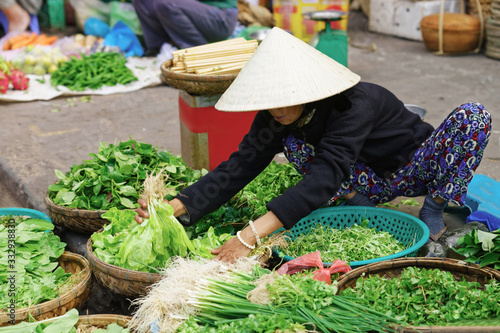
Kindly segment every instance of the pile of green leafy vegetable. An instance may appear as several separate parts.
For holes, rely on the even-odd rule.
[[[166,168],[168,175],[166,185],[171,191],[170,197],[185,187],[195,182],[205,174],[206,170],[199,171],[189,168],[181,158],[170,154],[166,151],[160,151],[149,144],[143,143],[131,140],[114,145],[101,142],[97,154],[93,153],[88,154],[92,159],[86,160],[81,164],[72,166],[66,174],[56,169],[55,174],[59,179],[58,183],[48,186],[50,199],[56,204],[67,207],[94,210],[107,210],[113,207],[120,209],[133,208],[138,207],[137,201],[146,176],[162,168]]]
[[[194,304],[196,308],[196,314],[178,328],[177,332],[183,333],[206,332],[304,332],[308,331],[321,332],[396,332],[394,326],[399,325],[405,326],[405,323],[386,314],[372,309],[366,306],[355,297],[336,296],[337,288],[335,284],[329,285],[322,281],[313,280],[313,273],[309,272],[292,275],[279,275],[275,272],[268,271],[258,275],[235,271],[233,279],[229,281],[208,279],[207,286],[191,299],[188,304]]]
[[[360,277],[357,281],[355,288],[347,288],[339,294],[349,297],[358,297],[364,299],[369,307],[373,309],[407,322],[413,325],[443,325],[462,321],[487,319],[500,317],[500,282],[493,279],[483,287],[477,282],[469,282],[465,280],[457,280],[450,272],[437,269],[424,269],[416,267],[409,267],[402,271],[401,276],[387,279],[378,275],[373,275],[366,277]]]
[[[159,273],[171,256],[199,256],[205,258],[213,258],[210,250],[219,247],[228,239],[233,237],[229,234],[215,235],[214,228],[209,229],[204,235],[192,240],[184,248],[178,244],[180,232],[172,233],[166,221],[173,218],[173,209],[167,204],[163,204],[168,212],[163,213],[162,221],[150,218],[148,222],[137,224],[134,218],[136,214],[133,210],[120,210],[113,208],[101,216],[111,222],[104,226],[103,232],[97,232],[91,235],[94,255],[103,261],[116,266],[132,270],[155,273]]]
[[[470,232],[457,240],[457,244],[458,248],[454,251],[466,257],[466,262],[477,263],[482,267],[490,266],[496,269],[500,269],[500,229],[492,232],[486,232],[474,229]]]
[[[400,242],[391,234],[385,231],[378,231],[377,229],[368,227],[369,220],[364,218],[360,225],[356,224],[350,227],[342,229],[336,229],[326,225],[317,224],[311,227],[309,232],[301,234],[289,241],[286,249],[279,249],[281,254],[296,258],[309,253],[320,251],[323,262],[332,262],[338,259],[349,262],[368,260],[382,257],[397,253],[406,249],[406,246]]]
[[[53,234],[54,227],[52,223],[41,219],[35,219],[17,216],[1,216],[0,221],[0,296],[0,312],[6,309],[11,304],[11,300],[14,300],[16,308],[21,308],[38,304],[48,300],[54,299],[59,295],[61,286],[66,282],[71,274],[66,272],[58,264],[57,260],[63,253],[66,244],[60,241],[59,237]],[[15,237],[15,248],[12,247],[11,237]]]
[[[88,330],[81,326],[87,326],[87,324],[82,324],[78,325],[79,313],[76,309],[71,309],[63,315],[57,317],[46,319],[41,321],[23,322],[12,326],[0,327],[0,333],[77,333],[77,327],[79,332],[84,333],[84,332],[101,333],[130,333],[130,330],[115,323],[107,325],[105,330],[101,328],[95,329],[90,329]]]
[[[218,209],[206,215],[193,226],[188,228],[189,232],[196,236],[203,234],[211,227],[215,228],[217,234],[228,233],[235,234],[235,232],[242,229],[250,220],[254,220],[268,212],[267,211],[266,204],[300,181],[302,177],[289,163],[281,164],[272,161],[260,175],[258,176],[230,200]]]

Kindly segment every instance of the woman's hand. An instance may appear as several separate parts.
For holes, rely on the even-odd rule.
[[[134,216],[137,223],[142,223],[143,219],[147,219],[150,217],[148,212],[147,211],[147,203],[144,199],[139,199],[138,202],[140,206],[140,207],[136,209],[136,211],[138,215]],[[179,216],[187,213],[187,211],[184,205],[179,199],[175,198],[171,201],[165,200],[162,202],[167,203],[171,205],[174,210],[174,216],[177,217]]]
[[[223,245],[218,248],[211,251],[212,255],[213,254],[217,256],[212,259],[220,260],[226,262],[234,262],[236,258],[245,257],[250,254],[251,250],[243,245],[238,239],[237,236],[226,241]]]
[[[252,250],[244,245],[236,236],[227,241],[220,247],[211,251],[212,254],[216,255],[215,259],[227,262],[233,262],[238,258],[249,255]],[[272,211],[270,211],[255,221],[254,224],[259,238],[263,238],[275,231],[284,226]],[[257,240],[250,226],[248,226],[241,231],[240,236],[244,242],[251,246],[255,245]]]
[[[141,223],[143,222],[143,219],[148,219],[150,216],[148,212],[147,211],[147,203],[145,200],[141,199],[139,199],[138,202],[140,206],[140,207],[136,209],[137,214],[135,217],[136,222],[140,224]]]

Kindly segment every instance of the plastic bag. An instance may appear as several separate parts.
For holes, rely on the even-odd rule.
[[[119,21],[123,22],[137,35],[142,35],[142,30],[138,16],[132,3],[127,3],[115,1],[111,3],[109,25],[113,26]]]
[[[338,272],[345,273],[350,271],[353,269],[345,262],[337,259],[332,263],[330,267],[324,268],[320,252],[316,251],[317,252],[310,253],[294,259],[284,264],[278,269],[277,273],[281,275],[285,274],[292,275],[299,272],[317,267],[320,268],[313,272],[314,276],[314,280],[322,281],[328,283],[326,284],[331,284],[331,275]]]
[[[84,31],[85,35],[91,35],[100,37],[104,37],[108,34],[110,30],[110,26],[105,22],[99,19],[94,17],[89,17],[86,21],[84,25]]]
[[[118,46],[121,51],[125,53],[125,57],[136,56],[140,57],[144,55],[144,50],[139,40],[133,31],[122,21],[118,21],[104,39],[103,44],[105,46]]]

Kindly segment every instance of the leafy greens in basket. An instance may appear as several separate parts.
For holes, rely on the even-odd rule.
[[[57,260],[63,253],[66,244],[60,241],[59,237],[53,234],[54,224],[41,219],[34,219],[16,216],[1,216],[0,221],[0,296],[0,313],[8,308],[12,299],[14,299],[16,308],[21,308],[38,304],[55,298],[59,295],[61,286],[66,282],[71,274],[66,272],[58,264]],[[15,248],[13,248],[10,239],[15,239]]]
[[[88,154],[92,159],[84,160],[82,164],[72,166],[67,174],[55,169],[55,174],[59,179],[58,183],[48,186],[49,197],[55,204],[68,207],[92,210],[107,210],[113,207],[120,209],[136,208],[143,182],[148,174],[152,173],[162,168],[166,169],[168,173],[167,186],[171,191],[170,196],[198,180],[207,170],[194,170],[188,167],[182,159],[171,154],[166,151],[160,151],[149,144],[143,143],[131,139],[116,145],[101,142],[97,154],[93,153]]]

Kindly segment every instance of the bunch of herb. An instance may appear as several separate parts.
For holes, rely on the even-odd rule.
[[[424,269],[416,267],[409,267],[402,271],[401,276],[387,279],[378,275],[358,278],[355,288],[348,288],[339,293],[347,297],[357,297],[365,300],[367,305],[373,309],[407,322],[413,325],[444,325],[460,321],[495,318],[500,317],[500,283],[493,279],[483,287],[477,282],[469,282],[465,280],[457,280],[450,272],[437,269]]]
[[[336,229],[329,226],[317,224],[311,227],[309,232],[301,234],[290,240],[286,252],[287,256],[298,257],[316,251],[320,251],[323,262],[332,262],[338,259],[348,262],[367,260],[383,257],[403,251],[406,247],[389,233],[385,231],[379,231],[374,228],[368,227],[369,219],[363,219],[360,225],[355,224],[350,227],[342,229]],[[285,249],[279,249],[283,255]]]
[[[198,222],[194,226],[189,228],[194,237],[205,233],[210,227],[214,227],[217,234],[222,233],[226,233],[235,234],[236,231],[243,229],[250,220],[253,220],[267,213],[266,204],[300,181],[302,177],[289,163],[281,164],[272,161],[260,175],[258,176],[229,201],[216,210],[211,213],[206,215]]]
[[[474,229],[470,232],[457,240],[458,249],[453,249],[458,253],[466,257],[466,262],[475,263],[479,263],[480,267],[484,267],[488,266],[496,269],[500,269],[500,229],[492,232],[486,232]]]
[[[84,160],[82,164],[72,166],[67,174],[55,169],[58,182],[48,187],[50,199],[57,205],[90,210],[107,210],[113,207],[120,209],[133,208],[138,207],[137,201],[142,190],[146,175],[164,167],[168,173],[168,179],[166,185],[170,190],[167,197],[171,198],[179,191],[195,182],[205,174],[206,170],[201,171],[190,169],[181,158],[170,154],[166,151],[160,151],[149,144],[143,143],[131,139],[116,145],[101,142],[97,154],[93,153],[88,154],[92,159]]]
[[[60,241],[59,237],[52,232],[54,225],[48,221],[17,216],[5,216],[1,218],[0,229],[0,295],[5,295],[0,298],[0,312],[7,308],[12,298],[6,296],[15,293],[14,300],[17,308],[32,306],[55,298],[60,294],[60,290],[67,281],[71,274],[66,272],[58,264],[57,259],[62,255],[66,244]],[[10,237],[15,237],[15,248],[11,247]],[[11,220],[15,220],[14,227]],[[11,286],[15,286],[14,291]]]

